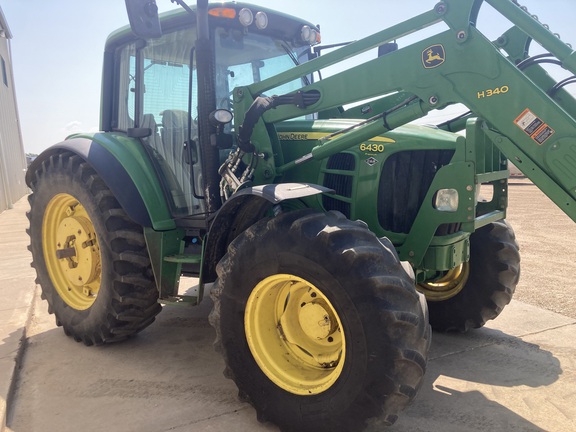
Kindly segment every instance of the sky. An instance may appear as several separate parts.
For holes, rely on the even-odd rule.
[[[124,0],[0,0],[0,5],[12,34],[11,47],[18,108],[25,151],[29,153],[39,153],[72,133],[96,131],[99,124],[102,58],[105,40],[112,31],[128,23]],[[355,2],[339,0],[250,0],[251,4],[264,6],[320,24],[323,45],[359,39],[433,8],[438,0],[359,0]],[[563,40],[576,46],[576,27],[574,23],[576,4],[575,0],[518,0],[524,5],[554,32],[559,33]],[[491,12],[485,4],[477,26],[493,40],[510,26],[501,17]],[[168,0],[156,0],[161,12],[179,7]]]

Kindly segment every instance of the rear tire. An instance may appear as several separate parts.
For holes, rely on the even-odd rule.
[[[416,292],[413,281],[402,267],[390,241],[376,238],[363,223],[349,221],[341,213],[331,212],[324,214],[301,210],[258,222],[236,238],[217,267],[218,278],[212,290],[214,306],[210,319],[217,332],[217,344],[223,352],[226,365],[225,375],[236,382],[241,396],[256,408],[258,419],[274,422],[284,431],[362,431],[368,420],[392,425],[400,411],[413,400],[422,382],[430,343],[430,330],[424,298]]]
[[[451,272],[453,279],[444,278],[446,284],[451,284],[449,289],[456,294],[448,298],[436,301],[430,298],[431,286],[427,284],[420,284],[418,289],[427,295],[431,327],[438,331],[454,331],[465,332],[471,329],[482,327],[487,321],[497,317],[511,300],[520,276],[520,260],[519,249],[513,230],[504,220],[486,225],[473,233],[470,239],[470,260],[457,271]],[[445,293],[450,295],[448,288]],[[433,294],[438,295],[438,290]]]
[[[70,153],[62,153],[48,157],[36,172],[32,185],[33,193],[29,196],[30,246],[37,275],[36,283],[42,287],[42,297],[49,303],[49,312],[55,314],[57,325],[62,326],[66,334],[87,345],[93,345],[122,340],[138,332],[153,322],[161,307],[157,302],[158,294],[153,277],[142,228],[130,220],[109,189],[95,171],[79,157]]]

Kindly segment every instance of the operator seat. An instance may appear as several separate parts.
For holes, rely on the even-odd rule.
[[[158,126],[153,114],[143,114],[142,121],[140,127],[150,129],[150,135],[144,138],[144,142],[158,152],[164,158],[162,143],[159,134]]]
[[[188,205],[180,184],[180,180],[176,178],[174,171],[174,163],[173,159],[170,155],[171,151],[164,144],[160,134],[158,125],[153,114],[149,113],[143,115],[140,127],[150,129],[150,135],[146,137],[142,138],[142,140],[161,170],[163,174],[165,184],[168,188],[173,199],[174,203],[177,208],[186,208]]]

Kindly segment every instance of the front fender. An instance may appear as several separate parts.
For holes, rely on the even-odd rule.
[[[216,265],[225,254],[230,243],[240,234],[249,227],[267,215],[273,206],[287,200],[302,198],[322,193],[334,193],[331,189],[319,185],[294,183],[264,185],[246,188],[241,190],[235,194],[220,208],[211,225],[206,244],[201,275],[202,283],[214,282],[216,278]]]
[[[35,171],[41,168],[43,161],[56,154],[64,152],[71,152],[81,157],[95,170],[112,192],[122,207],[133,221],[145,227],[151,227],[156,230],[169,230],[175,228],[175,223],[171,216],[160,182],[144,148],[138,140],[114,133],[97,133],[91,134],[74,135],[46,150],[35,159],[29,168],[26,175],[26,183],[33,189],[34,175]]]

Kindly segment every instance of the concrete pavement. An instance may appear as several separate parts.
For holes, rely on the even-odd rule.
[[[29,266],[28,240],[25,233],[27,202],[23,198],[14,208],[0,214],[0,386],[1,416],[5,419],[5,407],[14,375],[18,374],[18,389],[13,393],[8,432],[73,431],[95,432],[104,430],[149,432],[172,431],[276,431],[275,427],[258,423],[250,406],[237,400],[234,384],[222,376],[223,361],[212,349],[213,331],[206,321],[210,307],[209,299],[196,308],[165,307],[154,324],[129,341],[107,347],[88,348],[74,342],[55,327],[53,316],[48,316],[46,304],[34,295],[34,272]],[[485,328],[463,335],[434,333],[427,375],[419,396],[389,431],[475,431],[498,430],[521,431],[576,431],[576,320],[513,300],[497,320],[490,322]],[[28,337],[23,369],[18,368],[23,336]],[[30,321],[32,304],[35,308],[34,319]]]
[[[25,231],[28,226],[28,221],[25,214],[28,209],[27,196],[15,203],[13,208],[0,213],[0,432],[5,426],[7,403],[19,365],[19,360],[25,344],[26,329],[31,313],[31,309],[35,286],[35,271],[30,267],[31,255],[27,249],[28,237]]]

